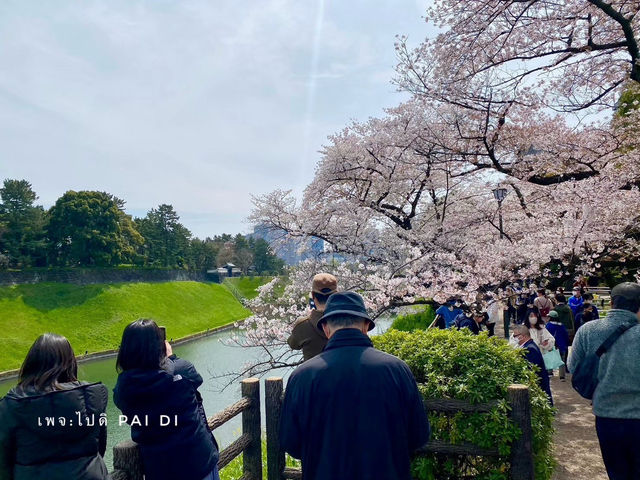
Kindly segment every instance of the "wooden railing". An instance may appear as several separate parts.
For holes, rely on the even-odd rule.
[[[534,480],[534,468],[532,452],[532,433],[530,400],[528,387],[524,385],[510,385],[508,389],[511,419],[523,433],[511,446],[510,476],[514,480]],[[285,468],[285,453],[280,446],[280,419],[284,394],[282,378],[275,377],[266,379],[265,388],[265,402],[267,437],[267,464],[268,480],[302,479],[302,469]],[[468,443],[460,444],[450,444],[432,440],[418,450],[417,455],[436,454],[482,456],[499,456],[498,448],[487,448]],[[461,412],[474,413],[487,413],[497,406],[497,401],[479,404],[473,404],[459,400],[429,399],[424,401],[426,411],[450,414]]]
[[[261,416],[260,411],[260,381],[256,378],[242,380],[241,387],[242,399],[207,420],[210,428],[214,430],[242,413],[242,433],[240,437],[220,452],[218,466],[220,470],[227,466],[230,462],[241,454],[243,455],[243,473],[242,480],[262,480]],[[137,446],[132,440],[126,440],[113,448],[114,471],[112,475],[112,480],[143,480],[143,466]]]
[[[242,381],[242,399],[207,420],[212,431],[242,413],[242,435],[220,453],[218,466],[221,470],[242,453],[243,457],[243,480],[262,480],[262,459],[260,405],[260,381],[254,377]],[[524,385],[510,385],[508,389],[508,399],[510,406],[510,418],[521,431],[521,435],[511,444],[510,475],[512,480],[534,480],[530,399],[528,387]],[[265,384],[265,404],[267,447],[267,480],[302,479],[302,471],[298,468],[286,468],[285,453],[280,444],[280,420],[284,395],[283,379],[279,377],[267,378]],[[134,442],[129,440],[120,443],[114,449],[114,470],[112,480],[143,480],[143,469],[138,448]],[[469,443],[453,444],[432,440],[418,450],[417,455],[439,454],[444,455],[499,456],[498,449],[482,447]],[[458,400],[436,399],[428,399],[424,401],[426,411],[448,414],[454,414],[459,412],[472,413],[489,413],[497,404],[497,400],[480,404],[473,404]]]

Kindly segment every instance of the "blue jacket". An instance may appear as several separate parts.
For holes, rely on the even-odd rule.
[[[331,337],[323,353],[305,362],[294,371],[288,381],[281,417],[281,445],[291,456],[302,459],[303,480],[360,479],[410,480],[410,455],[428,441],[430,430],[424,406],[414,378],[408,366],[398,358],[375,349],[367,336],[355,329],[340,329]]]
[[[190,362],[172,356],[161,370],[151,370],[133,369],[122,372],[118,377],[114,392],[114,403],[128,418],[128,422],[131,426],[131,438],[139,445],[145,474],[147,480],[201,480],[208,474],[212,472],[218,461],[218,452],[216,443],[205,422],[201,401],[197,388],[202,384],[202,378]],[[165,415],[163,421],[170,420],[169,425],[160,426],[161,415]],[[141,421],[143,425],[135,425],[134,415]]]
[[[541,351],[534,341],[531,339],[521,347],[526,350],[526,359],[533,365],[538,367],[537,373],[540,387],[547,393],[551,405],[553,405],[553,401],[550,386],[549,376],[545,365]]]
[[[565,326],[559,322],[551,321],[546,324],[547,329],[555,339],[555,345],[557,349],[561,352],[567,352],[569,347],[569,338],[567,330]]]
[[[568,304],[572,311],[574,316],[575,317],[579,312],[582,308],[584,303],[584,299],[581,295],[579,298],[572,296],[568,299]]]
[[[450,311],[447,305],[442,305],[435,311],[436,315],[441,315],[445,322],[445,328],[451,328],[454,324],[454,322],[457,316],[463,313],[461,308],[455,308]]]

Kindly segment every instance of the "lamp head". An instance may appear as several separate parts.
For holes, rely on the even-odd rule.
[[[492,190],[494,197],[499,203],[501,203],[507,195],[508,192],[506,188],[496,188]]]

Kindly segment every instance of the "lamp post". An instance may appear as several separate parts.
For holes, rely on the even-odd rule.
[[[503,222],[501,206],[503,201],[507,195],[508,192],[506,188],[499,187],[492,190],[494,197],[498,203],[499,223],[500,239],[504,239],[503,226]]]
[[[492,190],[494,197],[498,203],[499,223],[500,239],[504,239],[503,226],[503,222],[501,206],[503,201],[506,197],[508,192],[506,188],[499,187]],[[503,312],[503,322],[505,338],[509,338],[509,334],[510,312],[507,304],[507,308]],[[509,300],[507,297],[507,303]]]

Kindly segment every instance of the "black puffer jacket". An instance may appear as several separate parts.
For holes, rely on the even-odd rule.
[[[106,411],[108,392],[105,386],[100,383],[73,382],[61,384],[61,390],[42,393],[31,389],[13,388],[0,402],[0,480],[102,480],[108,478],[107,470],[102,457],[106,449]]]
[[[119,376],[114,391],[114,403],[127,417],[127,421],[131,426],[131,438],[139,445],[146,480],[200,480],[213,471],[218,461],[218,452],[217,445],[207,426],[197,389],[202,383],[202,378],[190,362],[172,356],[166,363],[163,370],[151,370],[133,369],[122,372]],[[167,425],[161,425],[162,419]]]

